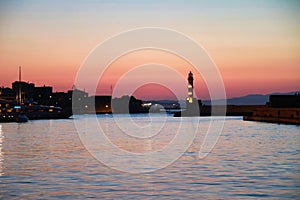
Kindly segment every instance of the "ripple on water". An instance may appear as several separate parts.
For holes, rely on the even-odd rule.
[[[202,143],[203,131],[210,121],[206,117],[200,123],[205,128],[199,131],[199,136],[195,140],[193,144],[183,156],[171,165],[154,173],[134,174],[129,174],[110,169],[93,158],[82,144],[76,132],[73,120],[48,120],[34,121],[24,124],[0,124],[0,199],[18,198],[33,199],[39,198],[46,199],[81,199],[90,198],[113,199],[228,199],[236,198],[240,199],[249,198],[258,199],[262,198],[267,199],[300,198],[300,166],[300,134],[299,127],[295,126],[249,122],[245,122],[238,118],[227,118],[223,131],[218,142],[210,154],[203,159],[198,159],[197,155]],[[172,131],[176,131],[178,120],[170,117],[167,121],[169,128],[167,134],[172,136]],[[140,126],[149,124],[146,115],[133,115]],[[108,135],[116,142],[123,143],[119,133],[112,132]],[[113,127],[111,116],[102,115],[99,119]],[[77,120],[85,120],[91,116],[80,116]],[[193,123],[186,118],[184,123]],[[110,129],[115,131],[119,129]]]

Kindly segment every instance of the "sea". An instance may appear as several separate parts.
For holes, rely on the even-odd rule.
[[[151,199],[300,199],[300,127],[295,125],[277,124],[243,121],[242,117],[197,117],[175,118],[170,115],[153,114],[119,115],[76,115],[69,119],[57,120],[36,120],[25,123],[0,123],[0,199]],[[179,134],[190,141],[186,143],[185,140],[173,144],[172,142]],[[218,123],[223,129],[219,132],[210,128]],[[166,153],[172,145],[178,145],[170,153]],[[207,137],[208,130],[213,130],[209,133],[215,136]],[[87,140],[87,135],[95,140]],[[109,141],[108,145],[103,145],[104,141]],[[180,123],[183,128],[178,131]],[[205,142],[209,138],[214,141]],[[193,130],[193,134],[188,133]]]

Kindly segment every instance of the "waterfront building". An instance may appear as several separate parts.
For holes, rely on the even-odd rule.
[[[254,109],[252,115],[248,116],[244,116],[243,120],[253,121],[268,122],[277,123],[300,124],[300,97],[299,93],[294,95],[270,95],[269,100],[269,101],[265,107],[261,108]]]

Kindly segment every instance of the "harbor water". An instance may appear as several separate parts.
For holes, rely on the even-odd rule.
[[[37,120],[26,123],[0,123],[0,199],[84,199],[88,198],[103,199],[258,199],[283,199],[288,198],[295,199],[300,198],[300,126],[243,121],[241,117],[226,117],[224,127],[215,146],[207,156],[200,159],[198,156],[204,129],[208,126],[210,118],[199,118],[200,127],[197,135],[192,144],[181,157],[169,165],[153,172],[137,173],[129,173],[113,169],[96,159],[85,147],[80,139],[74,122],[84,122],[87,128],[91,115],[78,115],[70,119],[58,120]],[[110,115],[97,115],[98,120],[109,131],[108,136],[112,142],[127,151],[141,152],[143,148],[139,142],[126,140],[119,128],[115,127],[114,118]],[[160,134],[172,136],[180,118],[167,117],[164,128],[160,130]],[[119,115],[123,118],[130,118],[141,126],[149,124],[149,117],[145,114],[127,116]],[[153,150],[158,149],[169,141],[160,141],[153,144]],[[193,118],[185,118],[183,122],[187,124],[192,123]]]

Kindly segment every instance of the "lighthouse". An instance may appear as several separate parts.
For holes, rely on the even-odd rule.
[[[174,114],[175,117],[184,116],[200,116],[200,108],[202,107],[202,103],[200,99],[194,98],[194,86],[193,82],[194,80],[193,73],[190,71],[188,74],[188,79],[187,77],[188,85],[188,94],[186,100],[186,108],[184,111],[178,112]]]
[[[187,78],[188,82],[188,92],[187,103],[191,103],[189,104],[193,103],[193,97],[194,99],[193,94],[193,90],[194,88],[193,83],[194,79],[193,77],[193,73],[190,71],[188,75],[188,80]]]

